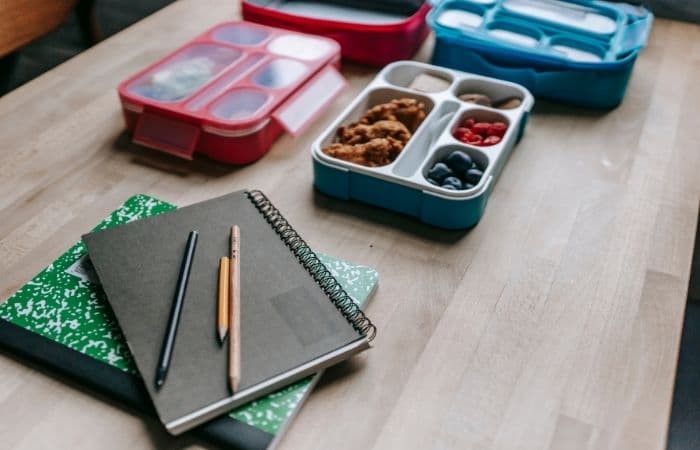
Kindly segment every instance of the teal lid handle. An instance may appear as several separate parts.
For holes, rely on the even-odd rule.
[[[646,45],[653,21],[653,14],[647,13],[646,15],[626,25],[621,35],[616,53],[616,55],[623,55],[641,49]]]

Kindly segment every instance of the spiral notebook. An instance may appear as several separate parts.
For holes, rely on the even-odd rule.
[[[164,214],[86,235],[83,239],[94,267],[161,421],[172,434],[178,434],[228,411],[235,407],[345,359],[368,348],[375,328],[317,257],[264,195],[258,191],[241,191]],[[214,337],[219,256],[227,254],[230,225],[235,223],[241,227],[241,381],[239,391],[231,395],[227,380],[227,347],[220,345]],[[195,254],[176,344],[166,384],[158,391],[150,381],[154,376],[187,234],[193,229],[199,232],[199,243]]]
[[[114,319],[90,262],[83,242],[79,241],[71,247],[0,305],[0,354],[16,356],[20,361],[32,360],[40,367],[62,375],[82,387],[88,387],[104,394],[109,398],[148,414],[154,414],[153,407]],[[225,448],[244,450],[272,449],[282,437],[322,374],[318,373],[241,406],[191,431],[201,438]],[[318,253],[319,258],[360,308],[365,306],[377,288],[379,275],[373,268]],[[100,230],[176,209],[174,205],[140,193],[128,199],[93,229]]]

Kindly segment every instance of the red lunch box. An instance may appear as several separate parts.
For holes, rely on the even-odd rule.
[[[242,0],[242,14],[245,19],[257,23],[324,36],[335,40],[341,45],[343,58],[353,61],[373,65],[382,66],[398,60],[411,59],[423,43],[429,32],[425,19],[430,9],[428,2],[423,3],[414,11],[403,13],[389,13],[356,6],[343,5],[344,2],[327,2],[298,0],[292,1]]]
[[[340,46],[331,39],[282,30],[257,24],[240,21],[219,24],[120,84],[118,90],[127,127],[132,133],[134,142],[190,160],[196,152],[225,163],[244,164],[252,162],[262,157],[283,131],[298,136],[346,86],[346,80],[339,74]]]

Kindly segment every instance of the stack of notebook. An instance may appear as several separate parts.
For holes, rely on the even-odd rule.
[[[98,276],[94,274],[80,242],[0,306],[0,344],[42,362],[143,409],[155,411],[169,430],[176,434],[206,422],[194,430],[229,446],[244,448],[265,448],[275,441],[316,380],[308,376],[367,347],[374,328],[352,300],[365,301],[376,284],[376,271],[314,254],[260,192],[240,192],[178,210],[146,195],[132,198],[84,239]],[[242,377],[240,390],[231,394],[226,381],[226,353],[215,339],[216,308],[215,301],[218,255],[228,246],[225,229],[236,222],[242,229],[241,308]],[[152,379],[167,317],[186,230],[198,228],[200,238],[168,380],[161,390],[153,389]],[[119,326],[112,318],[99,282],[107,295]],[[124,342],[128,342],[132,352],[125,351]]]

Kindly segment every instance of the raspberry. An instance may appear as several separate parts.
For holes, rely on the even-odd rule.
[[[472,132],[478,134],[483,137],[486,137],[491,127],[491,124],[487,122],[478,122],[471,127]]]
[[[507,125],[505,123],[501,122],[496,122],[492,123],[488,131],[488,136],[494,136],[503,137],[507,129]]]
[[[463,134],[458,140],[465,143],[469,143],[470,140],[474,139],[475,136],[479,136],[470,132],[469,133]]]
[[[468,143],[470,144],[477,145],[477,146],[482,144],[482,137],[479,135],[473,133],[469,135],[465,135],[465,140],[462,141]]]
[[[467,118],[462,122],[461,126],[467,128],[471,128],[474,126],[475,122],[476,121],[472,118]]]
[[[464,135],[468,134],[472,134],[471,130],[469,128],[459,127],[454,131],[453,135],[456,139],[461,140]]]
[[[483,145],[493,145],[498,144],[501,140],[501,136],[492,135],[487,137],[483,140]]]

